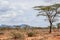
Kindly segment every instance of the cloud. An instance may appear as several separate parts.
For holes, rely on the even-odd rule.
[[[42,0],[48,3],[54,4],[55,3],[60,3],[60,0]]]
[[[43,22],[45,23],[43,24],[47,24],[41,19],[43,18],[38,17],[37,19],[36,14],[37,12],[35,10],[34,11],[32,7],[40,5],[47,5],[54,4],[56,1],[56,3],[60,3],[60,1],[58,0],[59,1],[55,0],[48,0],[50,1],[46,0],[0,0],[0,24],[12,24],[10,25],[17,24],[22,24],[22,23],[38,26],[36,25],[40,26],[40,24],[43,25],[42,21]]]

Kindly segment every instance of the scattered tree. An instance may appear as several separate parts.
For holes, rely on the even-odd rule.
[[[52,4],[54,5],[44,6],[35,6],[34,8],[35,10],[39,10],[39,14],[36,15],[38,16],[43,15],[41,16],[46,16],[46,17],[50,24],[50,29],[49,33],[53,32],[52,31],[52,27],[54,22],[56,22],[57,18],[55,18],[60,16],[58,15],[60,12],[59,13],[60,4]]]

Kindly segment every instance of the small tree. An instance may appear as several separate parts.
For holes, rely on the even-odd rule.
[[[60,13],[58,9],[60,8],[60,4],[53,4],[55,5],[43,6],[35,6],[34,8],[35,10],[39,10],[39,14],[37,16],[43,15],[41,16],[46,16],[46,17],[50,24],[50,29],[49,33],[50,33],[52,32],[52,28],[53,24],[57,19],[56,18],[58,15]]]

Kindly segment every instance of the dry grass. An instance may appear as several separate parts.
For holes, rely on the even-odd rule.
[[[48,33],[49,29],[35,29],[31,30],[30,28],[30,30],[26,30],[22,29],[16,30],[12,29],[14,30],[6,30],[0,31],[0,40],[60,40],[60,32],[56,31],[58,30],[56,29],[50,34]]]

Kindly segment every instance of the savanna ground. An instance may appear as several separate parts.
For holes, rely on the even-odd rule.
[[[60,31],[57,30],[59,29],[53,29],[51,34],[49,34],[49,29],[24,29],[18,28],[20,29],[0,29],[0,40],[60,40]]]

